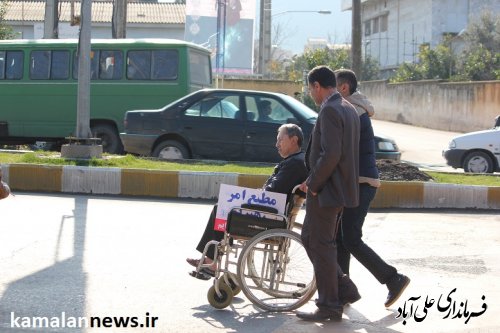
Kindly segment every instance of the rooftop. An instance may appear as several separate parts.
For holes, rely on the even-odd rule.
[[[129,2],[127,6],[127,23],[139,23],[146,24],[150,23],[163,24],[185,24],[185,4],[163,3]],[[4,20],[8,22],[17,21],[28,21],[43,22],[45,11],[45,1],[31,1],[27,0],[23,1],[6,1],[6,12]],[[113,10],[113,1],[92,1],[92,22],[99,23],[111,23]],[[71,17],[71,1],[59,1],[60,22],[69,22]],[[76,15],[80,15],[80,1],[76,0],[74,3],[74,10]]]

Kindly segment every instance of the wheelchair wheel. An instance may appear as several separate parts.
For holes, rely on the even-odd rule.
[[[294,232],[282,229],[273,229],[262,232],[255,236],[246,243],[239,256],[237,271],[241,289],[251,302],[262,309],[270,311],[291,311],[305,304],[315,293],[316,287],[313,267],[301,242],[300,236]]]
[[[217,309],[221,309],[225,308],[230,305],[233,298],[233,293],[231,287],[224,283],[219,283],[217,281],[219,289],[221,296],[217,295],[215,288],[215,286],[213,286],[209,289],[207,294],[207,298],[209,302],[213,307]]]
[[[237,281],[237,277],[232,273],[224,273],[220,279],[219,280],[220,283],[223,283],[227,285],[231,288],[233,295],[234,296],[235,296],[240,293],[241,289],[241,288],[238,282]],[[226,282],[227,280],[229,283],[229,284]]]

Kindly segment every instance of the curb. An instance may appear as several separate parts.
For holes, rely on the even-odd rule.
[[[139,169],[101,168],[77,166],[57,166],[22,164],[1,164],[3,177],[13,191],[19,190],[24,191],[99,194],[175,198],[216,199],[218,195],[220,184],[225,184],[256,188],[260,188],[268,177],[264,175],[253,175],[229,173],[146,170]],[[500,209],[500,187],[496,187],[418,182],[383,181],[371,205],[372,208],[457,208]]]

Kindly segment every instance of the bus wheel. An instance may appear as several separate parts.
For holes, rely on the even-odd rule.
[[[119,154],[123,152],[123,147],[119,136],[116,130],[112,126],[103,124],[97,124],[99,125],[94,125],[91,129],[93,136],[101,139],[101,144],[103,147],[103,152],[114,154]]]
[[[167,140],[158,144],[154,150],[152,155],[160,159],[165,159],[169,160],[174,159],[185,159],[189,158],[189,153],[186,147],[182,144],[177,141],[171,140]]]

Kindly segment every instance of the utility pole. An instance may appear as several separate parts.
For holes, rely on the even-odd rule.
[[[68,158],[91,158],[93,157],[102,158],[102,145],[96,145],[95,140],[91,139],[92,135],[90,127],[90,85],[91,61],[90,57],[91,53],[91,26],[92,0],[81,0],[80,29],[78,47],[78,76],[77,99],[77,110],[75,137],[69,139],[75,141],[61,146],[61,157]]]
[[[355,73],[359,79],[362,79],[362,55],[361,44],[362,40],[361,35],[361,0],[352,0],[352,36],[351,49],[352,65],[352,69]]]
[[[76,137],[79,139],[82,138],[90,138],[92,134],[90,128],[90,71],[91,65],[90,61],[91,47],[91,0],[82,0],[81,5],[81,19],[78,52],[78,87]]]
[[[44,39],[58,38],[58,0],[46,0],[45,9],[44,35]]]
[[[127,0],[114,0],[113,8],[112,23],[112,38],[126,38],[126,28],[127,6]]]
[[[260,0],[260,14],[259,37],[259,51],[258,68],[258,72],[264,76],[267,76],[269,72],[269,63],[271,59],[271,14],[272,0]]]

